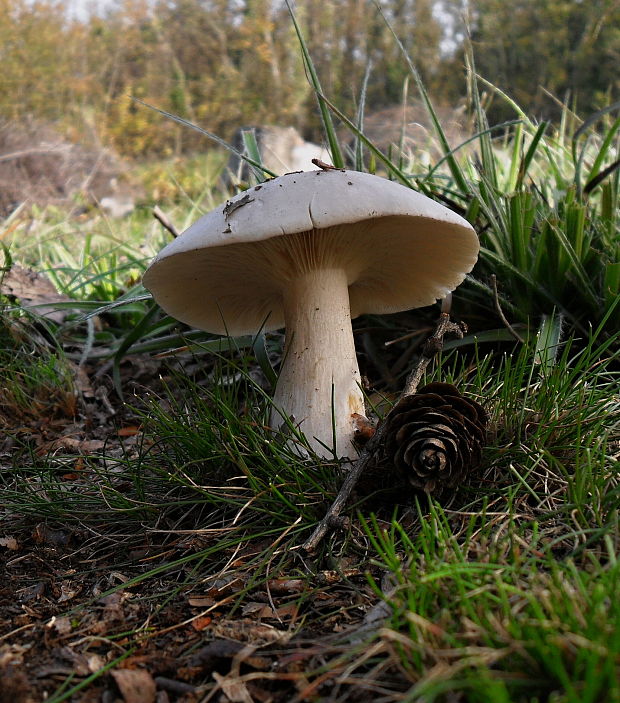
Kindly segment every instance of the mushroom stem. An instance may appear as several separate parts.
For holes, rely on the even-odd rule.
[[[312,449],[325,458],[332,457],[331,448],[340,457],[357,458],[357,453],[352,443],[354,432],[353,413],[364,414],[364,404],[351,324],[347,275],[343,269],[335,268],[304,272],[288,283],[284,295],[284,311],[287,334],[285,357],[275,392],[271,422],[273,426],[282,426],[282,415],[289,416],[304,433]]]

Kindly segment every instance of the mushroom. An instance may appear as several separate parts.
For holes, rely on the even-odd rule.
[[[476,262],[480,244],[474,230],[463,218],[432,200],[400,184],[366,173],[334,169],[285,174],[237,195],[198,220],[159,253],[143,276],[143,283],[166,312],[189,325],[218,334],[240,335],[287,327],[284,358],[275,392],[270,424],[281,427],[288,416],[303,431],[312,449],[323,457],[357,457],[354,445],[355,413],[364,415],[364,402],[350,319],[364,313],[391,313],[432,304],[458,286]]]

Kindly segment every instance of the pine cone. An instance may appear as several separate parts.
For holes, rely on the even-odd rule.
[[[399,402],[390,413],[385,433],[385,448],[386,456],[413,487],[432,493],[438,493],[459,483],[468,471],[479,463],[486,433],[487,416],[483,408],[475,401],[464,398],[454,386],[444,383],[431,383]]]

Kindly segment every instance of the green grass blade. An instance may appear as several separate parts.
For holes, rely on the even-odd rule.
[[[270,385],[272,390],[275,389],[277,381],[277,376],[268,355],[265,340],[265,335],[262,333],[257,334],[252,343],[252,350],[259,365]]]
[[[318,102],[324,129],[332,160],[332,165],[337,168],[344,168],[345,163],[330,112],[323,96],[323,92],[320,81],[303,35],[294,11],[289,0],[285,0],[300,46],[305,67],[311,84],[317,97]]]
[[[376,8],[381,16],[398,47],[414,79],[419,94],[431,121],[435,133],[447,162],[450,172],[462,194],[467,196],[470,192],[470,188],[460,165],[454,157],[450,156],[451,148],[429,95],[419,73],[412,60],[377,0],[373,0]]]
[[[363,133],[364,121],[364,115],[366,100],[367,87],[372,67],[369,60],[366,67],[361,89],[356,117],[356,128],[359,134]],[[356,171],[364,171],[363,147],[364,145],[358,134],[355,134],[354,151],[354,162]]]
[[[482,132],[477,132],[473,135],[469,137],[441,157],[426,174],[426,178],[428,179],[432,178],[439,168],[445,163],[446,163],[449,157],[454,157],[456,153],[469,144],[476,142],[480,138],[482,134],[488,133],[490,134],[494,132],[507,129],[508,127],[517,126],[523,123],[521,119],[515,119],[503,122],[496,125],[490,126]]]
[[[488,129],[488,121],[485,113],[482,107],[475,68],[474,58],[471,43],[468,43],[465,57],[468,80],[469,91],[473,104],[474,116],[477,130],[481,135],[479,142],[480,146],[481,156],[482,175],[493,190],[497,190],[499,182],[493,146]]]
[[[573,144],[575,145],[580,136],[585,133],[588,129],[605,115],[609,113],[620,109],[620,100],[596,112],[586,119],[583,123],[575,132],[573,136]]]
[[[157,112],[163,116],[195,131],[207,137],[249,164],[253,167],[261,169],[271,177],[277,177],[277,174],[263,167],[259,161],[255,161],[248,156],[239,151],[219,136],[183,118],[156,107],[136,97],[132,96],[132,100],[148,108]]]
[[[84,678],[80,682],[63,693],[53,694],[47,699],[48,703],[62,703],[71,698],[80,691],[86,688],[92,683],[132,655],[137,648],[137,645],[128,649],[122,654],[111,661],[104,664],[101,668]]]
[[[264,170],[262,163],[262,158],[256,138],[255,130],[242,130],[242,138],[244,146],[250,161],[261,163],[260,169],[254,166],[251,166],[254,175],[259,183],[265,181]]]
[[[613,145],[614,140],[620,130],[620,116],[606,133],[597,155],[588,174],[588,182],[598,175],[603,163],[607,157],[609,152]]]
[[[576,130],[572,138],[572,149],[573,159],[575,166],[575,184],[578,194],[582,194],[582,180],[581,176],[583,164],[587,154],[589,139],[587,136],[580,151],[578,153],[578,144],[581,137],[586,134],[588,129],[605,115],[615,110],[620,108],[620,101],[598,111],[585,120],[581,126]],[[601,174],[598,174],[592,178],[596,178]],[[590,190],[595,186],[590,185]]]
[[[615,172],[620,168],[620,159],[618,159],[609,166],[601,171],[593,178],[587,182],[583,189],[584,194],[588,194],[604,181],[607,178]]]
[[[510,192],[516,189],[518,181],[520,158],[522,148],[524,135],[523,134],[523,124],[519,123],[516,128],[513,135],[513,141],[511,149],[511,154],[509,172],[507,180],[506,189]]]
[[[583,333],[587,334],[587,324],[572,314],[570,308],[562,304],[559,299],[536,279],[513,264],[506,258],[500,256],[493,251],[481,246],[480,255],[481,257],[495,264],[498,268],[506,270],[514,279],[526,285],[526,289],[530,291],[536,291],[537,295],[548,302],[551,308],[555,308],[561,312],[566,319],[570,319],[573,325]],[[531,292],[527,294],[531,297]]]
[[[323,100],[326,106],[342,121],[344,125],[364,143],[371,153],[380,161],[381,161],[391,174],[395,176],[404,185],[411,188],[411,178],[405,173],[375,146],[371,140],[357,128],[354,122],[343,113],[323,95]]]
[[[559,314],[555,313],[543,316],[537,335],[534,356],[535,363],[540,364],[541,368],[548,370],[555,364],[557,359],[564,321],[563,316]]]
[[[198,352],[219,355],[225,352],[232,352],[254,347],[255,338],[249,335],[245,335],[237,337],[220,337],[213,339],[209,333],[198,330],[191,330],[183,333],[159,336],[151,341],[139,342],[131,345],[131,353],[158,353],[164,355],[167,351],[170,355],[180,352]],[[171,318],[167,318],[172,326],[178,326],[178,322]],[[163,325],[153,328],[153,333],[163,329]]]
[[[524,156],[519,167],[518,177],[515,185],[515,189],[520,189],[531,165],[534,161],[540,142],[543,137],[548,126],[548,122],[542,122],[538,127]]]
[[[85,321],[91,318],[104,314],[121,307],[153,299],[151,293],[136,295],[128,293],[120,297],[115,301],[111,303],[102,305],[99,301],[84,301],[80,304],[94,309],[78,321]],[[61,305],[64,307],[75,307],[72,303],[68,303]]]

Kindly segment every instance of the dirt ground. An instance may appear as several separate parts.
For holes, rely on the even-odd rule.
[[[316,582],[321,585],[300,607],[298,598],[309,582],[296,578],[274,578],[245,594],[240,608],[234,605],[246,585],[244,576],[207,582],[202,588],[179,589],[184,576],[181,569],[135,585],[123,586],[148,568],[164,564],[194,548],[186,537],[169,543],[116,548],[112,540],[95,534],[96,528],[54,529],[43,524],[23,524],[2,540],[0,559],[3,578],[0,594],[0,703],[34,703],[45,700],[63,701],[62,692],[81,685],[68,700],[136,703],[211,700],[221,701],[374,700],[375,695],[364,679],[365,665],[351,671],[343,683],[342,671],[352,663],[346,657],[359,649],[370,621],[364,618],[377,602],[360,569],[319,572]],[[405,683],[399,673],[386,671],[381,685],[376,678],[373,688],[401,689]],[[305,617],[309,625],[299,627]]]
[[[344,556],[337,563],[319,564],[303,558],[289,560],[290,573],[277,571],[253,585],[253,557],[270,546],[268,539],[248,540],[233,554],[235,567],[216,578],[211,565],[199,556],[208,543],[199,532],[136,526],[133,533],[94,514],[64,521],[46,519],[44,513],[19,513],[0,507],[0,703],[78,702],[131,703],[214,701],[375,701],[378,690],[390,696],[408,688],[402,672],[392,669],[381,645],[372,664],[367,661],[366,642],[386,617],[364,574],[373,567],[356,558]],[[76,458],[60,469],[59,481],[72,491],[84,491],[80,454],[103,447],[109,456],[129,451],[140,440],[139,419],[127,410],[122,411],[104,375],[89,367],[90,388],[73,420],[57,416],[55,420],[13,427],[0,444],[0,463],[8,473],[17,444],[30,446],[35,456],[57,451]],[[157,363],[145,358],[127,358],[121,369],[128,388],[157,378]],[[160,573],[141,581],[141,576],[157,567]],[[123,477],[120,473],[114,488],[124,490]],[[371,667],[379,667],[367,681],[366,675]]]

